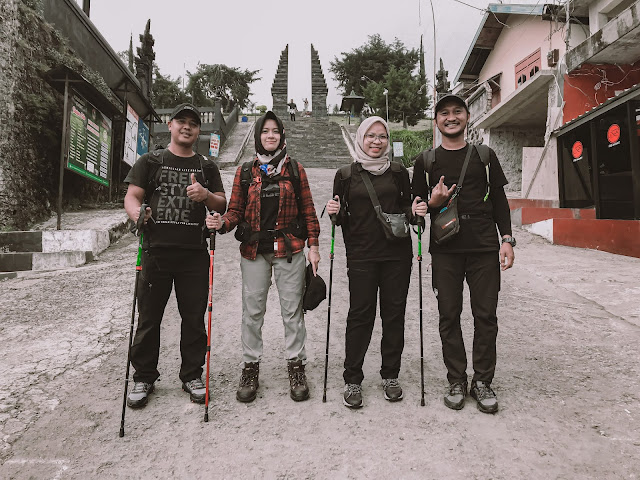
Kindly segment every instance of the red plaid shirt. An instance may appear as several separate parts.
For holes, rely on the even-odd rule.
[[[238,168],[234,180],[227,212],[223,215],[224,231],[228,232],[232,230],[239,224],[246,220],[254,232],[260,231],[261,193],[261,175],[256,157],[252,169],[252,175],[253,181],[249,187],[246,202],[243,193],[241,183],[241,175],[242,165]],[[300,182],[300,188],[301,218],[306,224],[308,235],[307,246],[319,246],[320,227],[313,201],[306,173],[302,165],[298,162]],[[280,190],[279,207],[275,230],[287,228],[298,215],[298,206],[292,182],[288,181],[279,181]],[[240,252],[243,257],[252,260],[256,259],[258,242],[240,244]],[[286,234],[291,241],[292,253],[298,253],[304,249],[304,240],[290,234]],[[286,257],[286,247],[282,235],[278,235],[275,257]],[[288,155],[282,167],[281,177],[289,178],[289,171],[287,165],[290,161]]]

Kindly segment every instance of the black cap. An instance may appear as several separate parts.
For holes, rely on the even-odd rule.
[[[169,119],[172,120],[181,113],[187,111],[192,112],[197,118],[198,124],[201,125],[201,118],[199,110],[193,105],[189,103],[182,103],[174,108]]]
[[[326,297],[326,284],[319,274],[315,276],[313,274],[312,265],[308,263],[305,274],[305,281],[306,287],[303,299],[303,310],[307,311],[312,310],[318,306]]]
[[[464,107],[468,114],[469,112],[468,107],[464,99],[458,95],[452,94],[446,94],[439,99],[435,106],[435,110],[436,114],[445,102],[451,102],[456,103]]]

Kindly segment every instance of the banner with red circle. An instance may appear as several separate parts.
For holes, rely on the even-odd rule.
[[[619,141],[621,132],[620,133],[620,128],[618,124],[612,124],[609,128],[607,132],[607,138],[610,144],[612,144]]]
[[[583,152],[583,146],[582,142],[578,141],[576,141],[573,145],[571,150],[573,158],[577,159],[581,157]]]

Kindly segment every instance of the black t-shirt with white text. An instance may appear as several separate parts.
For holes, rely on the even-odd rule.
[[[201,163],[202,156],[195,154],[191,157],[179,157],[167,150],[161,152],[162,158],[156,189],[153,193],[147,192],[153,220],[148,223],[148,230],[145,234],[145,244],[152,247],[173,247],[188,249],[206,248],[204,226],[206,208],[204,202],[195,202],[187,197],[186,189],[191,183],[191,174],[196,174],[196,179],[201,185],[206,186]],[[126,177],[125,182],[146,189],[149,181],[148,176],[150,169],[149,153],[139,158]],[[211,162],[207,160],[205,170],[208,176],[208,190],[214,192],[224,192],[218,168]]]

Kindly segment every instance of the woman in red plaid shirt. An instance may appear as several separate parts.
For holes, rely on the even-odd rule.
[[[306,238],[309,251],[307,256],[315,275],[320,258],[318,238],[320,229],[306,173],[301,164],[294,165],[286,153],[285,136],[282,121],[270,110],[256,122],[255,133],[256,156],[251,164],[240,166],[235,175],[228,211],[223,215],[216,213],[207,217],[207,228],[223,233],[229,232],[237,227],[236,238],[240,241],[242,284],[242,322],[241,335],[243,350],[243,368],[236,396],[240,402],[252,402],[257,396],[259,365],[263,352],[262,330],[268,292],[273,274],[278,291],[285,332],[285,352],[288,365],[291,398],[297,402],[310,398],[305,374],[306,354],[305,348],[306,332],[302,307],[305,282],[304,242]],[[250,169],[250,181],[243,182],[242,168]],[[296,193],[295,183],[299,183],[299,199]],[[299,182],[295,179],[297,166]]]

